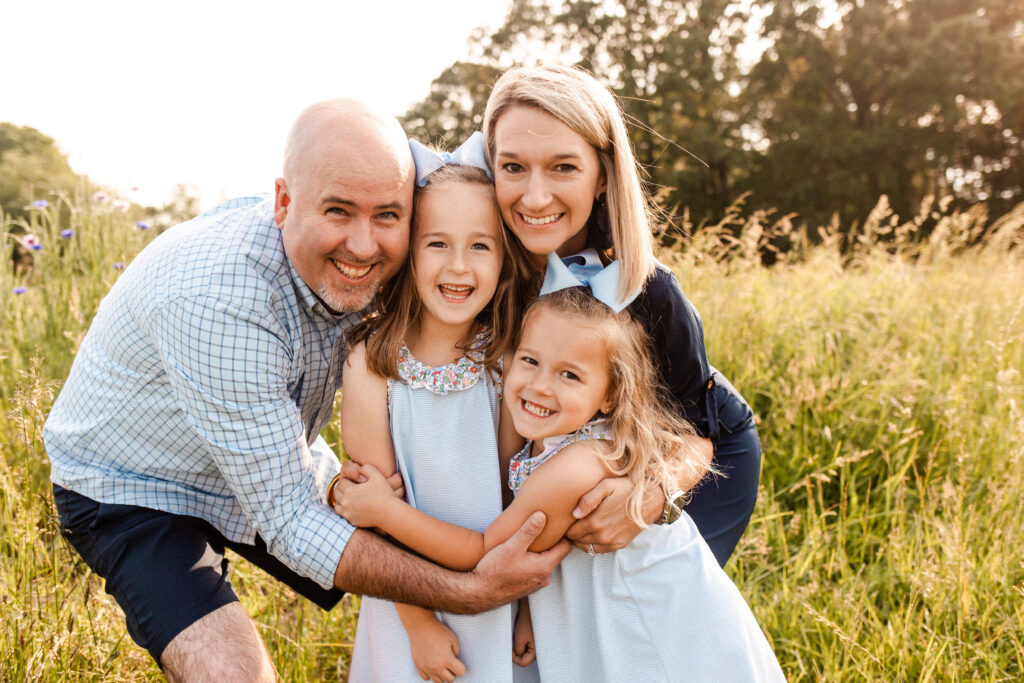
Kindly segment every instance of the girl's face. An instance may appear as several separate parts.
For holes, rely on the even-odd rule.
[[[612,408],[606,345],[594,327],[577,317],[556,313],[546,308],[539,308],[531,312],[524,324],[523,335],[505,379],[505,392],[516,431],[523,437],[537,441],[546,437],[574,432],[589,421],[599,412],[607,412]]]
[[[494,127],[494,162],[497,197],[502,217],[530,253],[542,256],[554,251],[564,256],[582,251],[586,242],[586,222],[591,212],[595,198],[605,191],[605,181],[596,150],[582,137],[556,118],[534,107],[516,106],[501,115]]]
[[[424,308],[422,315],[429,316],[446,325],[470,325],[493,297],[501,270],[504,256],[499,215],[491,193],[485,186],[466,182],[448,182],[424,191],[416,206],[417,218],[411,250],[417,291]]]

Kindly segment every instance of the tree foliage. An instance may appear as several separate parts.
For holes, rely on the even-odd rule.
[[[502,27],[477,33],[472,60],[453,64],[435,80],[429,96],[405,115],[410,132],[420,137],[457,143],[479,127],[488,91],[499,74],[510,65],[557,61],[586,67],[618,94],[631,127],[632,143],[663,206],[688,208],[696,219],[718,220],[737,199],[749,191],[751,205],[797,212],[810,223],[824,222],[836,211],[847,221],[864,218],[883,193],[901,215],[911,215],[926,195],[951,194],[966,202],[989,201],[998,212],[1024,198],[1024,161],[1021,157],[1024,112],[1024,6],[1008,0],[513,0]]]
[[[72,195],[81,183],[79,177],[74,173],[53,139],[29,126],[20,127],[7,122],[0,122],[0,207],[4,215],[16,218],[25,216],[34,200],[48,198],[52,193],[62,192]]]
[[[819,217],[833,211],[861,218],[883,193],[897,212],[908,216],[925,195],[949,193],[968,201],[1019,201],[1022,197],[1020,146],[1024,128],[1020,115],[1024,66],[1020,41],[1024,14],[1019,5],[1014,18],[1008,3],[953,0],[851,0],[834,3],[840,17],[828,27],[820,3],[779,0],[765,21],[763,34],[770,46],[751,73],[749,93],[759,102],[756,121],[768,150],[752,159],[752,187],[766,199]]]

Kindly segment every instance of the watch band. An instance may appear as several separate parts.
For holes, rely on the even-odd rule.
[[[660,524],[671,524],[680,518],[685,500],[685,492],[679,489],[675,489],[672,493],[665,493],[665,502],[661,518],[655,523]]]

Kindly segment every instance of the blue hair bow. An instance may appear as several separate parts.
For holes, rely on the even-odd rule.
[[[574,287],[589,287],[595,299],[607,305],[616,313],[620,312],[636,299],[640,292],[640,288],[624,298],[619,298],[620,270],[619,263],[615,261],[603,267],[597,251],[591,248],[565,259],[559,258],[555,252],[548,254],[545,276],[540,292],[541,296],[563,289]]]
[[[409,143],[416,168],[416,181],[418,187],[423,187],[427,182],[428,175],[446,165],[466,165],[476,167],[485,171],[490,179],[494,177],[487,164],[484,152],[484,143],[482,134],[478,131],[472,134],[466,141],[453,152],[443,152],[439,153],[410,138]]]

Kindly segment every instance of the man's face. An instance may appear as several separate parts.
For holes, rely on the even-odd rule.
[[[371,141],[349,141],[343,144],[326,139],[322,144],[311,149],[288,180],[277,178],[275,190],[275,218],[282,231],[286,255],[298,274],[329,309],[336,313],[360,310],[368,305],[382,284],[396,273],[407,255],[412,201],[413,178],[401,155],[374,148]]]

